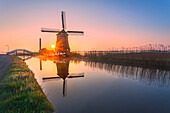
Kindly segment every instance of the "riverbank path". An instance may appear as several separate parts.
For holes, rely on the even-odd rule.
[[[11,62],[11,57],[7,55],[3,54],[0,54],[0,79],[2,75],[6,70]]]

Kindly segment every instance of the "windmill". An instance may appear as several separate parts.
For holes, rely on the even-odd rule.
[[[56,35],[57,37],[55,49],[55,53],[56,52],[60,54],[64,54],[70,52],[70,49],[68,39],[68,35],[71,34],[79,34],[81,35],[85,33],[82,31],[67,31],[65,30],[66,26],[65,19],[65,12],[62,11],[61,13],[62,25],[62,30],[53,29],[47,28],[41,28],[41,32],[44,32],[57,33]]]

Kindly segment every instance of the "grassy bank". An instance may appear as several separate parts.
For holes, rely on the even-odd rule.
[[[25,112],[36,113],[42,112],[49,113],[53,112],[53,105],[47,100],[46,96],[41,89],[34,77],[34,75],[30,70],[26,64],[23,60],[17,57],[13,56],[10,57],[12,57],[12,61],[9,67],[4,75],[0,81],[0,112],[2,113],[9,112],[16,113],[20,112],[25,113]]]

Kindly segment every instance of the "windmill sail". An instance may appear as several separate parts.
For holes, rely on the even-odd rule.
[[[67,33],[77,33],[84,34],[84,32],[82,31],[67,31]]]
[[[41,28],[41,32],[48,32],[57,33],[61,32],[57,29],[45,28]]]
[[[62,11],[62,16],[61,14],[62,20],[62,28],[65,29],[66,29],[66,23],[65,18],[66,20],[65,14],[66,13]]]

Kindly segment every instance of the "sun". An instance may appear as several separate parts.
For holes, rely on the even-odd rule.
[[[55,45],[51,45],[51,46],[54,50],[55,46]]]

